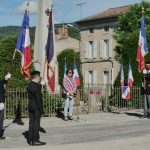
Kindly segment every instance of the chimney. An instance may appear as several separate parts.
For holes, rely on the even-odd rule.
[[[68,27],[63,24],[60,28],[59,26],[57,30],[59,31],[57,32],[58,34],[59,39],[63,39],[68,38]]]

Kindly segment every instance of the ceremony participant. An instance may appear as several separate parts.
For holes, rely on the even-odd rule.
[[[11,74],[9,72],[5,77],[4,79],[0,80],[0,140],[6,139],[5,138],[3,135],[4,131],[3,128],[4,114],[4,104],[5,100],[6,88],[7,81],[11,78]]]
[[[144,78],[142,85],[143,89],[143,93],[142,93],[144,96],[144,116],[142,117],[147,117],[150,113],[150,61],[147,61],[145,67],[146,69],[143,70]]]
[[[40,83],[40,72],[38,71],[33,71],[32,73],[31,71],[31,76],[32,80],[28,85],[27,89],[29,101],[28,103],[29,115],[29,131],[28,144],[33,146],[44,145],[47,143],[39,141],[40,137],[39,134],[40,126],[40,122],[41,116],[43,113],[43,103],[41,89],[42,91],[42,85]]]
[[[72,117],[73,113],[74,96],[75,98],[76,94],[76,92],[75,94],[77,88],[76,83],[73,77],[73,71],[74,70],[70,69],[66,71],[66,75],[64,77],[63,82],[64,90],[65,88],[64,92],[66,95],[64,110],[64,120],[67,121],[69,120],[67,119],[73,120],[73,115]],[[68,112],[68,108],[69,110],[69,115]]]

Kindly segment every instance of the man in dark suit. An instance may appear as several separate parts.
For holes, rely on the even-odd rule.
[[[144,118],[148,116],[149,114],[150,116],[150,61],[147,61],[145,67],[145,69],[143,71],[144,79],[143,77],[142,89],[142,93],[140,93],[144,95],[144,117],[143,115]]]
[[[31,74],[32,81],[29,83],[27,89],[29,101],[28,105],[29,113],[29,136],[28,141],[29,145],[35,146],[38,145],[44,145],[47,143],[39,141],[40,135],[39,137],[40,123],[41,116],[43,112],[43,105],[41,89],[42,91],[42,85],[38,82],[40,82],[40,72],[38,71],[33,71]]]
[[[0,140],[2,140],[6,138],[4,137],[3,136],[3,132],[4,132],[3,128],[4,114],[4,107],[5,97],[6,87],[7,81],[11,78],[11,74],[8,73],[5,77],[4,79],[0,80]]]

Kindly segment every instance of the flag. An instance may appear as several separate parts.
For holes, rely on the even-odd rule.
[[[67,69],[66,61],[66,57],[65,59],[64,70],[64,77],[65,77]]]
[[[127,100],[130,99],[131,94],[130,93],[130,87],[126,86],[122,86],[122,98]]]
[[[31,60],[30,49],[31,51],[30,42],[29,27],[29,14],[27,9],[26,8],[25,12],[21,28],[20,29],[20,30],[16,46],[15,52],[18,51],[21,55],[22,56],[21,61],[21,71],[22,73],[25,77],[25,79],[29,79],[30,77],[30,68],[29,68],[31,64]],[[28,7],[28,4],[27,5]]]
[[[124,86],[124,73],[123,66],[123,62],[121,65],[121,79],[120,84],[121,82],[121,87]]]
[[[49,14],[49,20],[48,35],[46,47],[46,69],[47,75],[48,85],[52,92],[56,91],[55,90],[55,66],[54,51],[54,38],[53,27],[52,14],[52,10]]]
[[[138,48],[137,54],[138,68],[139,72],[141,72],[144,67],[144,62],[145,64],[144,60],[144,56],[148,53],[148,48],[146,36],[145,27],[145,18],[143,15],[142,18],[141,25],[139,37]]]
[[[129,62],[128,75],[128,86],[131,88],[133,85],[134,80],[133,77],[132,70],[130,62]]]
[[[77,68],[75,60],[74,61],[73,68],[73,72],[74,72],[73,76],[75,80],[77,88],[79,85],[80,87],[80,80]]]

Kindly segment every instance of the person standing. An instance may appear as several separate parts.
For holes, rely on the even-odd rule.
[[[8,73],[5,77],[4,79],[0,80],[0,140],[2,140],[6,138],[3,136],[4,132],[3,128],[4,114],[4,104],[5,100],[6,88],[7,81],[11,78],[11,74]]]
[[[67,121],[69,120],[67,119],[73,120],[72,114],[73,116],[73,111],[74,97],[76,96],[76,92],[75,92],[77,88],[76,83],[73,77],[73,71],[74,70],[70,69],[66,71],[66,74],[63,81],[63,85],[65,90],[64,91],[64,92],[66,95],[64,110],[64,120]],[[68,112],[68,108],[69,110],[69,115]]]
[[[29,102],[28,101],[29,118],[29,131],[28,144],[33,146],[40,145],[44,145],[47,143],[39,141],[40,137],[39,134],[40,126],[40,122],[41,116],[43,113],[43,103],[41,89],[42,91],[42,85],[40,83],[40,72],[38,71],[33,71],[32,73],[31,71],[31,76],[32,80],[28,85],[27,90]]]
[[[150,113],[150,61],[147,61],[146,64],[145,69],[146,67],[146,71],[144,68],[143,72],[144,76],[142,85],[142,89],[140,90],[144,91],[142,93],[144,96],[144,116],[142,117],[147,117]]]

